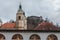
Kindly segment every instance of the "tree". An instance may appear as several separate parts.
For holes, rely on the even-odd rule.
[[[14,19],[13,21],[12,19],[8,22],[13,23],[14,23]]]
[[[45,18],[45,22],[49,22],[49,19],[47,18]]]

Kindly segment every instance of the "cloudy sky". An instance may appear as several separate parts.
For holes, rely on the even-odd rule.
[[[53,21],[56,25],[56,23],[60,25],[60,0],[21,0],[22,8],[25,12],[26,16],[43,16],[43,18],[47,18],[51,21]],[[2,22],[6,22],[10,20],[11,19],[15,20],[16,19],[16,15],[17,11],[19,8],[20,0],[0,0],[0,18],[4,21]]]

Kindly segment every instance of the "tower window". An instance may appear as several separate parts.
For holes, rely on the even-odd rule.
[[[21,16],[19,16],[18,18],[20,21],[21,17]]]

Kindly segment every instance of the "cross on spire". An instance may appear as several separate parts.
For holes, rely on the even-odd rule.
[[[21,0],[20,1],[19,10],[22,10]]]

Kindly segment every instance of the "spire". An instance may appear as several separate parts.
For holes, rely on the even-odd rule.
[[[22,9],[21,3],[19,6],[19,9]]]
[[[22,8],[21,1],[21,0],[20,1],[20,5],[19,6],[18,13],[21,13],[25,15],[25,13]]]
[[[21,0],[20,1],[19,9],[22,10]]]
[[[19,9],[18,11],[20,12],[23,11],[22,8],[22,6],[20,2]]]

